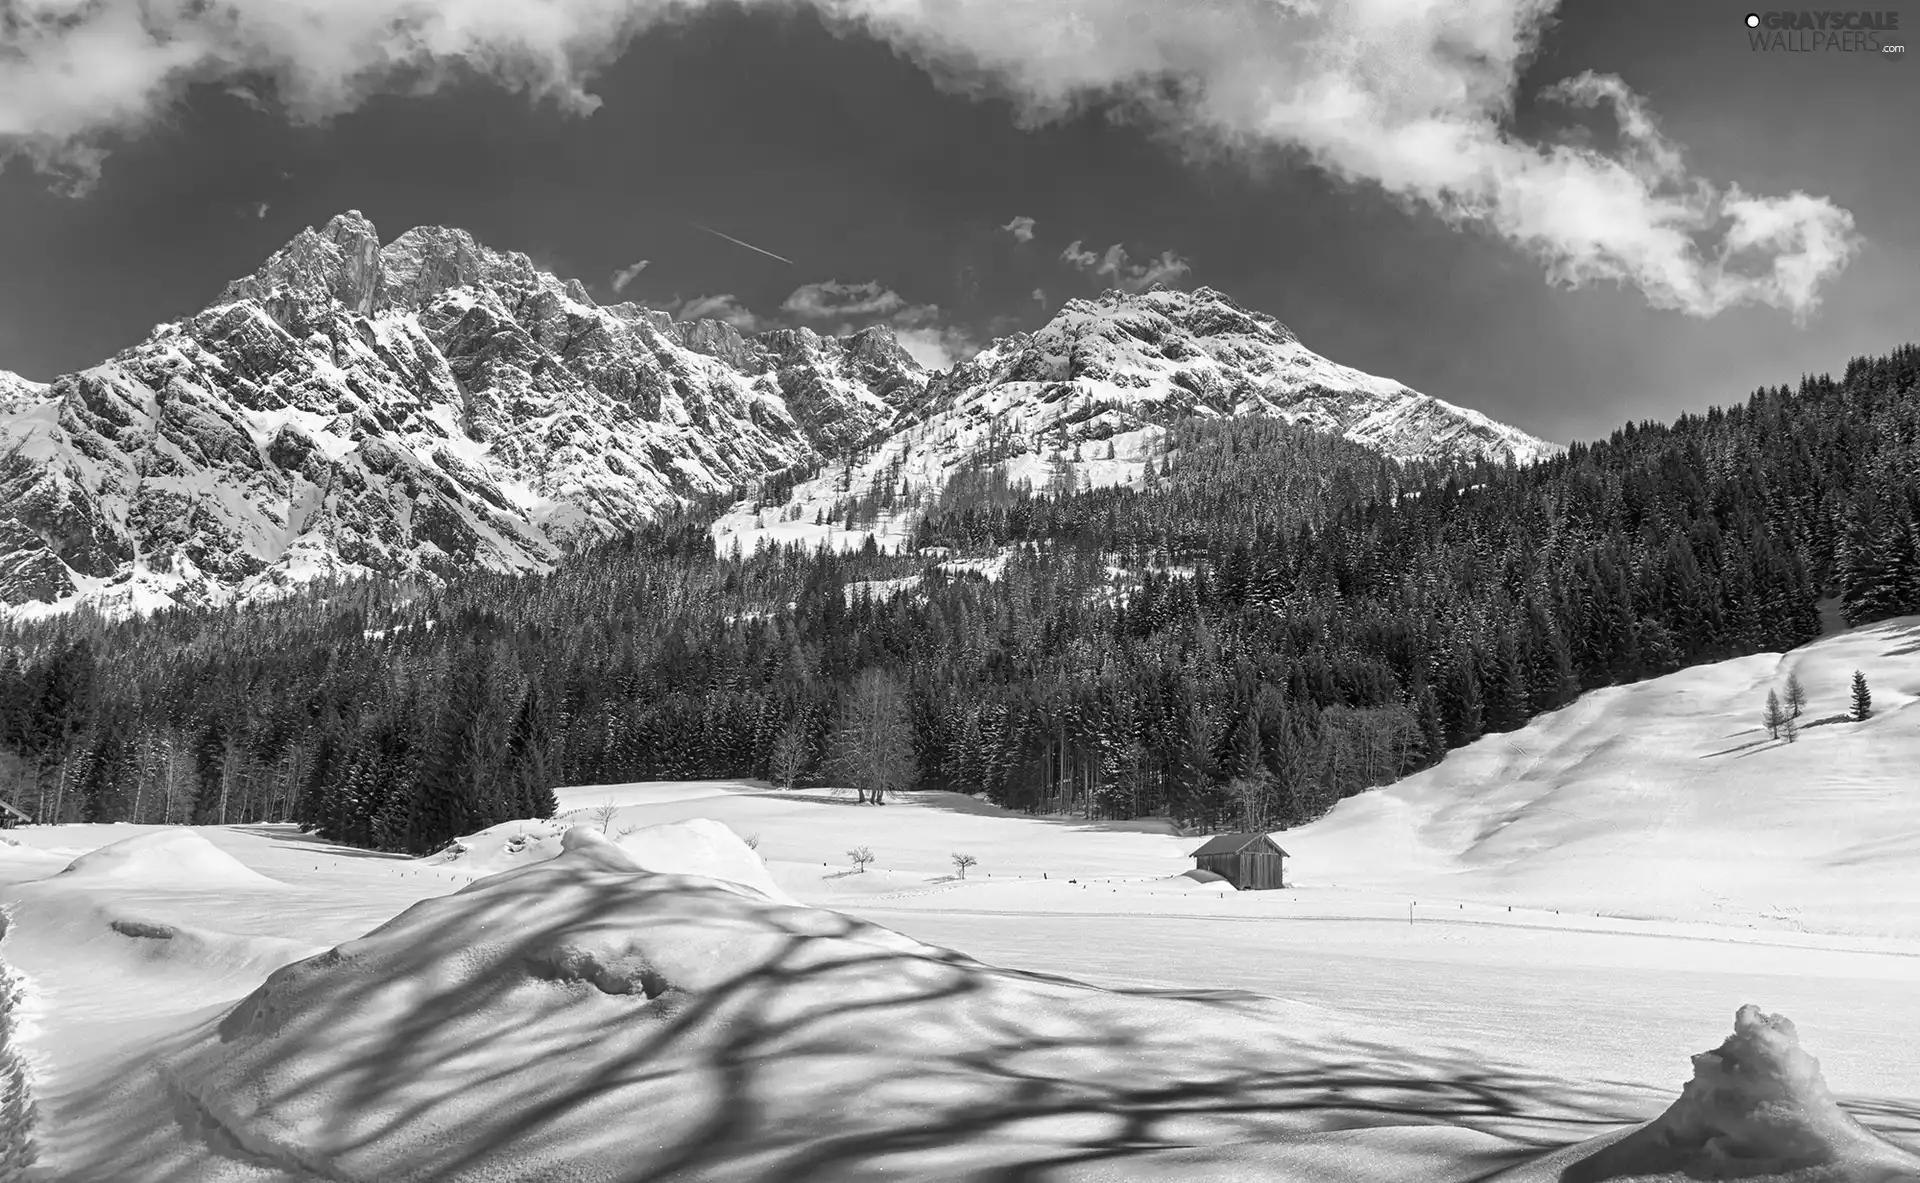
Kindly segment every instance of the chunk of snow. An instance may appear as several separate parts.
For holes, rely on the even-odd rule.
[[[1737,1179],[1753,1183],[1892,1183],[1920,1178],[1920,1157],[1866,1130],[1833,1099],[1814,1058],[1801,1047],[1792,1021],[1747,1003],[1735,1014],[1734,1032],[1718,1048],[1691,1057],[1695,1073],[1678,1098],[1660,1117],[1622,1136],[1608,1136],[1501,1177],[1513,1181],[1551,1178],[1569,1183],[1599,1183],[1611,1180],[1662,1183],[1709,1179]]]

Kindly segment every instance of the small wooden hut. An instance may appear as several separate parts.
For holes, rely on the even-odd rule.
[[[1285,888],[1284,864],[1287,854],[1263,832],[1216,835],[1193,853],[1197,868],[1219,874],[1241,891]]]

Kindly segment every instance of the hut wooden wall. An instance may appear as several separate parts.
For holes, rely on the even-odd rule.
[[[1251,852],[1242,854],[1209,855],[1196,858],[1198,868],[1220,874],[1242,890],[1276,889],[1284,887],[1284,857],[1270,852]]]

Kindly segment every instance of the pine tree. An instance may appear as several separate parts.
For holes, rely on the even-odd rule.
[[[1871,716],[1871,696],[1867,681],[1862,671],[1856,670],[1853,674],[1851,687],[1852,701],[1852,716],[1855,721],[1863,721]]]
[[[1797,719],[1802,715],[1807,699],[1804,687],[1795,671],[1789,671],[1785,686],[1784,702],[1790,719]]]
[[[1763,714],[1763,720],[1770,738],[1778,738],[1788,716],[1782,707],[1777,691],[1769,689]]]

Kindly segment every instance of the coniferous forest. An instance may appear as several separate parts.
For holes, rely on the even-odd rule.
[[[1143,487],[1031,492],[977,472],[956,480],[928,510],[907,555],[776,549],[719,558],[698,511],[651,526],[532,579],[479,575],[439,587],[370,583],[324,586],[263,606],[107,622],[86,613],[5,627],[0,653],[0,793],[38,821],[295,822],[346,843],[423,853],[495,821],[552,814],[554,785],[725,776],[853,787],[876,802],[903,786],[977,791],[1010,808],[1121,818],[1159,812],[1192,824],[1256,828],[1292,825],[1593,689],[1747,653],[1787,649],[1817,636],[1829,596],[1851,624],[1920,611],[1920,349],[1909,347],[1667,425],[1635,424],[1534,467],[1406,465],[1271,419],[1188,422],[1173,428]]]

